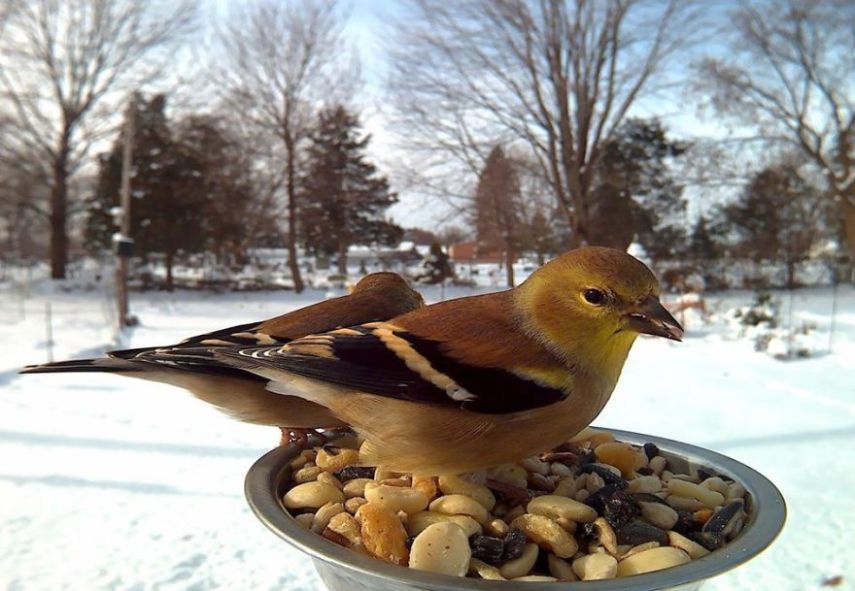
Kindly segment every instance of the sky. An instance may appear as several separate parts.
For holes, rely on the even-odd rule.
[[[384,44],[394,33],[394,22],[402,17],[407,9],[401,0],[352,0],[350,15],[346,33],[358,51],[363,69],[364,84],[362,96],[364,127],[373,135],[371,151],[382,167],[384,162],[393,167],[396,151],[396,138],[391,132],[387,118],[390,108],[384,89],[387,73]],[[685,139],[702,138],[725,138],[744,134],[744,130],[724,124],[720,118],[701,109],[691,89],[684,85],[670,88],[638,102],[629,115],[642,116],[659,116],[672,136]],[[403,191],[400,195],[400,202],[389,210],[392,217],[403,226],[435,227],[449,222],[453,215],[452,210],[433,201],[428,202],[419,193]],[[711,206],[699,192],[690,190],[686,192],[690,203],[690,217],[706,212]],[[721,13],[729,8],[730,0],[712,0],[706,4],[706,9],[713,13]],[[719,50],[713,36],[698,46],[698,52],[714,52]],[[688,69],[692,57],[687,57],[681,66]]]
[[[389,210],[389,214],[398,223],[406,227],[418,226],[433,229],[449,221],[451,210],[435,200],[428,201],[418,193],[395,181],[396,161],[402,152],[400,148],[401,137],[394,135],[389,117],[392,107],[386,90],[387,66],[385,45],[393,38],[397,24],[406,17],[407,6],[403,0],[342,0],[342,5],[347,7],[348,17],[344,35],[359,55],[363,81],[362,90],[355,101],[365,130],[372,135],[369,153],[381,172],[390,176],[393,189],[399,192],[400,202]],[[174,59],[164,77],[165,84],[172,87],[170,103],[178,108],[200,110],[212,104],[215,93],[211,89],[218,82],[206,72],[205,64],[216,61],[218,25],[225,22],[231,9],[245,5],[241,0],[215,0],[201,3],[200,28],[198,36],[189,47]],[[639,102],[629,115],[648,116],[654,113],[661,118],[673,137],[688,139],[704,137],[722,138],[738,132],[724,125],[713,115],[700,113],[691,90],[685,86],[670,88],[654,97]],[[712,15],[727,8],[731,0],[712,0],[705,6]],[[104,145],[92,151],[93,154],[107,150],[113,137],[105,139]],[[693,199],[695,212],[701,211],[701,198]],[[682,65],[686,68],[692,59],[689,55]],[[713,42],[707,42],[706,49],[714,48]],[[122,109],[116,108],[117,118]],[[206,91],[203,82],[210,84]]]

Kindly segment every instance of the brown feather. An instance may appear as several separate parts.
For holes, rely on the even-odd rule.
[[[510,291],[454,299],[410,312],[393,320],[394,325],[407,330],[418,336],[443,343],[445,352],[462,362],[482,366],[504,368],[508,367],[553,368],[562,362],[537,340],[528,335],[523,329],[514,302],[514,291]],[[506,346],[509,339],[515,343],[514,347]]]

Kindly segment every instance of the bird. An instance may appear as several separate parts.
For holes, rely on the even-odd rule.
[[[279,426],[282,430],[282,443],[306,444],[308,432],[318,429],[345,429],[346,424],[332,415],[325,407],[304,399],[276,394],[266,389],[266,379],[223,363],[210,353],[224,347],[265,346],[279,346],[298,338],[356,324],[386,320],[424,306],[422,295],[411,288],[403,277],[393,272],[378,272],[367,275],[356,284],[350,294],[320,302],[264,321],[234,326],[192,337],[174,345],[110,351],[107,357],[31,365],[20,371],[25,374],[71,372],[104,372],[174,385],[188,390],[195,396],[238,420],[257,424]]]
[[[247,371],[268,380],[267,388],[280,394],[300,397],[328,408],[335,417],[353,427],[362,439],[360,459],[364,465],[379,465],[394,471],[431,475],[468,472],[524,458],[558,446],[591,423],[611,397],[632,344],[641,333],[680,341],[684,330],[661,303],[659,281],[642,262],[620,250],[601,247],[582,247],[561,255],[536,270],[514,289],[444,301],[384,321],[368,322],[303,337],[284,344],[253,343],[211,348],[209,356],[223,365]]]

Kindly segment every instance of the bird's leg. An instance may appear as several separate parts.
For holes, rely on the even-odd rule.
[[[531,492],[527,489],[493,479],[488,478],[485,482],[485,486],[494,491],[499,493],[504,496],[506,500],[510,501],[516,504],[525,503],[529,501],[532,497]]]
[[[312,429],[307,429],[284,427],[280,427],[281,434],[280,441],[280,446],[294,446],[300,449],[306,449],[309,445],[309,435],[316,432]]]

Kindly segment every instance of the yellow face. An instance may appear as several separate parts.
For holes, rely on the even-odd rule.
[[[677,323],[659,303],[660,288],[657,279],[643,263],[622,251],[598,247],[584,247],[562,255],[535,272],[518,290],[536,332],[546,335],[552,346],[574,363],[590,363],[621,366],[636,336],[641,332],[678,339],[682,332]]]

